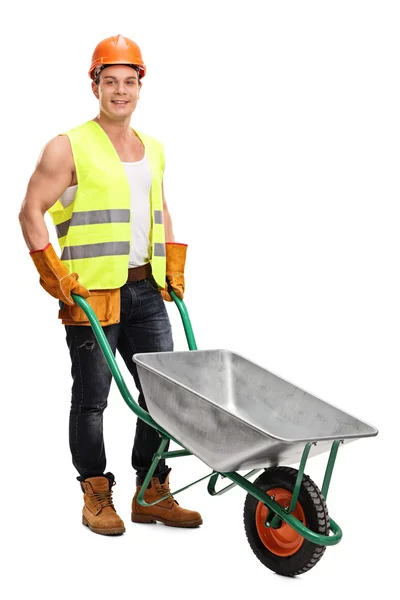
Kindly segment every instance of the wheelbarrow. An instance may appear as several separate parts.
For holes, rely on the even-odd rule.
[[[195,455],[211,469],[210,473],[176,491],[173,496],[208,478],[208,492],[213,496],[225,493],[237,485],[247,492],[244,507],[244,526],[249,545],[258,559],[269,569],[283,576],[295,576],[310,570],[322,558],[327,546],[338,544],[343,536],[339,525],[329,516],[326,501],[337,453],[340,446],[358,439],[377,435],[378,429],[297,387],[242,356],[226,349],[198,351],[186,305],[170,290],[171,295],[181,315],[189,351],[141,353],[133,355],[149,412],[141,408],[131,396],[98,319],[89,304],[81,296],[73,295],[73,299],[86,313],[118,387],[126,403],[138,417],[157,430],[160,436],[160,445],[138,496],[138,502],[143,506],[150,506],[143,497],[160,459]],[[305,472],[307,459],[326,451],[329,455],[321,490]],[[182,449],[165,452],[168,440],[172,440]],[[217,491],[218,478],[228,480],[230,484]],[[298,470],[287,465],[299,463]],[[263,470],[254,481],[249,480]]]

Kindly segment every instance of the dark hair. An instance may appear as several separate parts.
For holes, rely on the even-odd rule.
[[[108,64],[102,65],[95,70],[95,76],[93,79],[96,84],[99,85],[100,78],[100,74],[104,68],[111,66],[119,66],[120,64],[121,63],[117,63],[115,64]],[[139,84],[141,79],[140,74],[140,70],[138,66],[133,64],[125,64],[125,66],[128,66],[132,68],[137,72],[138,78],[138,79]]]

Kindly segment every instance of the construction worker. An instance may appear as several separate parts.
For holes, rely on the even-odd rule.
[[[72,457],[84,495],[83,524],[96,533],[110,535],[122,534],[126,527],[113,506],[112,487],[115,483],[114,475],[106,471],[106,458],[103,435],[103,412],[106,407],[112,378],[111,373],[84,312],[73,300],[71,293],[83,296],[94,309],[114,354],[118,350],[134,379],[139,395],[139,406],[147,408],[133,358],[134,352],[173,351],[171,327],[164,301],[172,300],[167,290],[166,275],[177,297],[183,299],[186,244],[175,243],[171,219],[163,192],[164,152],[161,142],[133,129],[130,124],[131,116],[137,104],[146,70],[139,47],[130,39],[119,35],[102,40],[95,48],[89,72],[93,92],[99,103],[99,114],[93,119],[50,140],[44,148],[28,184],[19,217],[24,238],[39,274],[42,287],[60,302],[59,316],[64,324],[72,365],[72,395],[69,425],[69,440]],[[171,497],[149,508],[137,504],[136,498],[160,442],[159,434],[138,418],[132,454],[132,465],[136,473],[136,492],[132,501],[131,521],[146,523],[159,521],[171,526],[196,527],[203,523],[200,514],[183,508]],[[161,459],[143,499],[149,504],[169,493],[169,467]],[[55,225],[61,253],[59,257],[50,242],[44,216],[48,210]]]

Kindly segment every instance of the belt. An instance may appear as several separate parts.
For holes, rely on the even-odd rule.
[[[133,267],[128,269],[128,275],[127,282],[134,282],[149,278],[152,274],[152,270],[150,262],[148,262],[141,266],[137,267]]]

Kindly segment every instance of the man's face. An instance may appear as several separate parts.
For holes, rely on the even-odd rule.
[[[100,110],[113,120],[123,120],[130,117],[134,110],[138,102],[141,85],[139,82],[138,73],[131,67],[123,65],[117,65],[104,68],[100,74],[99,85],[92,81],[92,88],[95,95],[99,100],[100,106]]]

